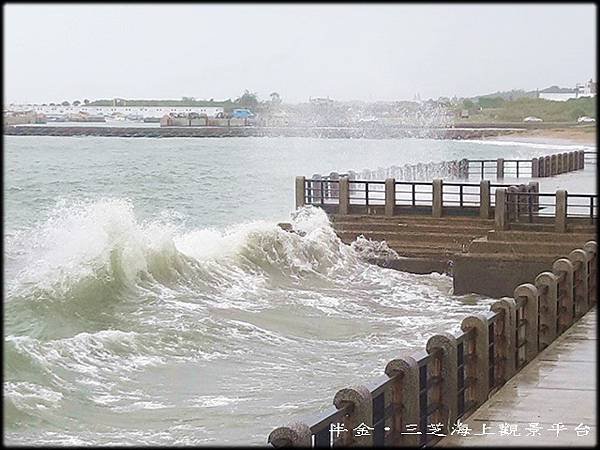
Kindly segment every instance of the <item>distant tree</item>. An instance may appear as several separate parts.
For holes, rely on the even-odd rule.
[[[244,93],[241,97],[237,98],[234,102],[237,106],[244,108],[251,109],[249,110],[254,110],[258,107],[259,103],[258,98],[256,93],[253,93],[247,90],[246,89]]]
[[[84,99],[84,102],[83,100],[84,105],[88,105],[90,102],[90,100],[88,99]]]
[[[470,109],[474,108],[474,104],[471,100],[467,99],[464,99],[463,102],[463,107],[466,109]]]
[[[280,105],[282,102],[280,95],[276,92],[273,92],[270,94],[271,102],[274,105]]]
[[[63,106],[70,106],[70,103],[69,102],[65,100],[66,101],[64,101],[60,104]]]
[[[73,101],[72,105],[77,107],[78,106],[82,103],[78,100],[74,100],[76,101]]]
[[[56,106],[56,104],[51,102],[50,104],[49,102],[49,106]]]
[[[479,106],[482,108],[498,108],[502,106],[505,102],[505,100],[501,97],[482,97],[478,99]]]

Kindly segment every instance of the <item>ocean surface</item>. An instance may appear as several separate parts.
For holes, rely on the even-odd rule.
[[[271,429],[330,406],[336,390],[357,383],[365,383],[382,374],[387,361],[402,351],[421,349],[434,332],[458,330],[461,318],[472,312],[487,310],[492,300],[475,295],[452,296],[452,279],[441,274],[415,275],[374,267],[364,261],[366,245],[342,245],[319,208],[307,208],[294,212],[294,176],[465,158],[523,158],[588,147],[484,141],[396,140],[350,140],[295,138],[180,138],[24,137],[4,136],[4,431],[6,444],[53,445],[264,445]],[[284,220],[306,235],[286,233],[275,225]],[[564,174],[566,181],[579,179],[573,174]]]

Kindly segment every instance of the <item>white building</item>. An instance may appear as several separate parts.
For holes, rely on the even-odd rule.
[[[591,79],[585,83],[579,83],[573,88],[560,88],[555,86],[539,91],[538,97],[542,99],[557,101],[565,101],[572,98],[575,99],[585,97],[592,97],[596,96],[596,83]]]
[[[47,115],[62,115],[82,113],[86,113],[90,115],[107,117],[115,115],[128,116],[138,116],[152,118],[160,118],[170,113],[192,113],[205,114],[209,117],[215,117],[219,112],[223,112],[223,107],[195,106],[95,106],[87,105],[71,106],[54,105],[54,106],[34,104],[10,104],[7,109],[14,112],[27,111],[33,111]]]
[[[577,84],[576,86],[578,97],[595,97],[596,95],[596,88],[597,90],[596,83],[591,78],[590,80],[583,84]]]

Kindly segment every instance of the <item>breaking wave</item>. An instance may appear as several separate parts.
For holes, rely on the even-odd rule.
[[[8,298],[47,301],[58,301],[76,297],[81,298],[92,296],[98,288],[117,296],[130,289],[155,285],[171,288],[181,285],[208,290],[238,283],[247,274],[291,280],[306,276],[329,277],[333,272],[346,270],[349,264],[357,264],[359,256],[339,240],[330,225],[326,214],[319,209],[308,207],[293,214],[291,223],[293,232],[284,231],[274,223],[259,221],[229,227],[221,230],[212,228],[185,230],[184,224],[168,217],[149,221],[137,221],[131,203],[124,200],[105,199],[93,203],[61,204],[54,209],[45,223],[30,231],[17,233],[7,245],[15,275],[7,287]]]
[[[171,427],[169,412],[182,411],[183,416],[203,407],[221,411],[216,420],[227,420],[242,401],[257,402],[264,383],[275,382],[302,387],[304,382],[293,375],[303,369],[308,380],[316,373],[325,378],[353,364],[352,374],[369,374],[375,358],[384,359],[381,348],[394,350],[425,339],[422,335],[433,327],[444,329],[456,315],[473,307],[457,301],[448,301],[448,277],[405,274],[367,264],[367,258],[395,256],[386,245],[360,238],[350,246],[341,243],[322,209],[307,207],[294,212],[290,219],[291,231],[285,231],[274,222],[256,221],[219,229],[190,227],[180,215],[166,214],[147,220],[137,219],[132,202],[121,199],[104,199],[91,202],[60,202],[40,225],[6,235],[4,368],[5,422],[9,438],[22,443],[27,437],[23,430],[47,430],[33,439],[70,441],[75,435],[65,430],[64,420],[109,436],[125,436],[114,424],[119,414],[144,424],[152,411],[163,411],[165,426]],[[242,395],[223,397],[223,387],[212,389],[212,381],[224,376],[248,390]],[[174,372],[187,391],[180,397],[177,385],[166,387]],[[203,440],[209,431],[196,429],[194,436]],[[159,437],[152,435],[144,443],[160,443]],[[132,442],[139,442],[139,435],[125,433]],[[277,408],[271,398],[261,408]],[[426,318],[443,311],[443,320]],[[402,333],[381,332],[388,327]],[[365,357],[352,360],[358,350]],[[429,311],[430,304],[436,304],[437,312]],[[191,436],[182,430],[182,439]],[[315,358],[326,350],[327,356]]]

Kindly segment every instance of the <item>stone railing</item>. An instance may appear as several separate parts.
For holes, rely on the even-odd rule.
[[[581,223],[596,224],[598,212],[598,194],[575,194],[569,193],[565,190],[558,190],[554,193],[545,193],[535,192],[525,185],[502,187],[495,190],[495,206],[494,210],[496,230],[509,230],[513,224],[554,224],[554,232],[568,232],[568,223]]]
[[[410,182],[388,179],[381,181],[352,180],[344,176],[337,180],[332,180],[296,178],[296,208],[309,205],[322,207],[327,213],[344,215],[348,214],[393,216],[407,214],[420,214],[434,217],[453,216],[476,216],[486,219],[494,217],[497,230],[509,230],[511,223],[547,224],[554,222],[556,231],[567,232],[567,223],[595,223],[598,212],[598,196],[594,194],[572,194],[560,189],[554,193],[539,193],[539,182],[517,185],[505,183],[492,183],[488,180],[482,180],[478,183],[454,182],[446,182],[441,179],[435,179],[431,182]]]
[[[585,152],[581,150],[555,154],[528,159],[468,159],[412,164],[374,169],[364,169],[358,172],[351,170],[344,173],[332,172],[327,175],[313,174],[311,178],[315,180],[332,181],[337,181],[343,177],[348,177],[350,181],[357,180],[381,181],[390,178],[400,181],[426,181],[435,178],[443,178],[451,180],[486,179],[495,178],[499,180],[508,177],[520,178],[524,177],[529,178],[547,177],[583,169],[586,160],[590,161],[595,156],[595,152]]]
[[[536,157],[531,159],[506,159],[502,158],[483,160],[468,160],[468,165],[467,172],[468,176],[476,176],[482,179],[493,177],[497,179],[502,179],[506,177],[512,177],[516,178],[525,177],[529,177],[533,178],[554,176],[560,174],[584,169],[585,165],[585,152],[581,150]]]
[[[468,316],[461,321],[461,334],[443,333],[432,336],[427,342],[425,351],[402,355],[387,363],[383,375],[369,386],[354,386],[338,390],[333,399],[333,407],[313,419],[305,419],[273,430],[266,441],[275,447],[391,446],[430,446],[448,434],[452,425],[470,415],[514,375],[596,304],[597,243],[589,240],[581,249],[573,250],[568,256],[555,260],[552,271],[540,273],[531,283],[518,285],[512,298],[504,298],[491,305],[490,312]],[[427,428],[430,423],[439,425],[437,433]]]

